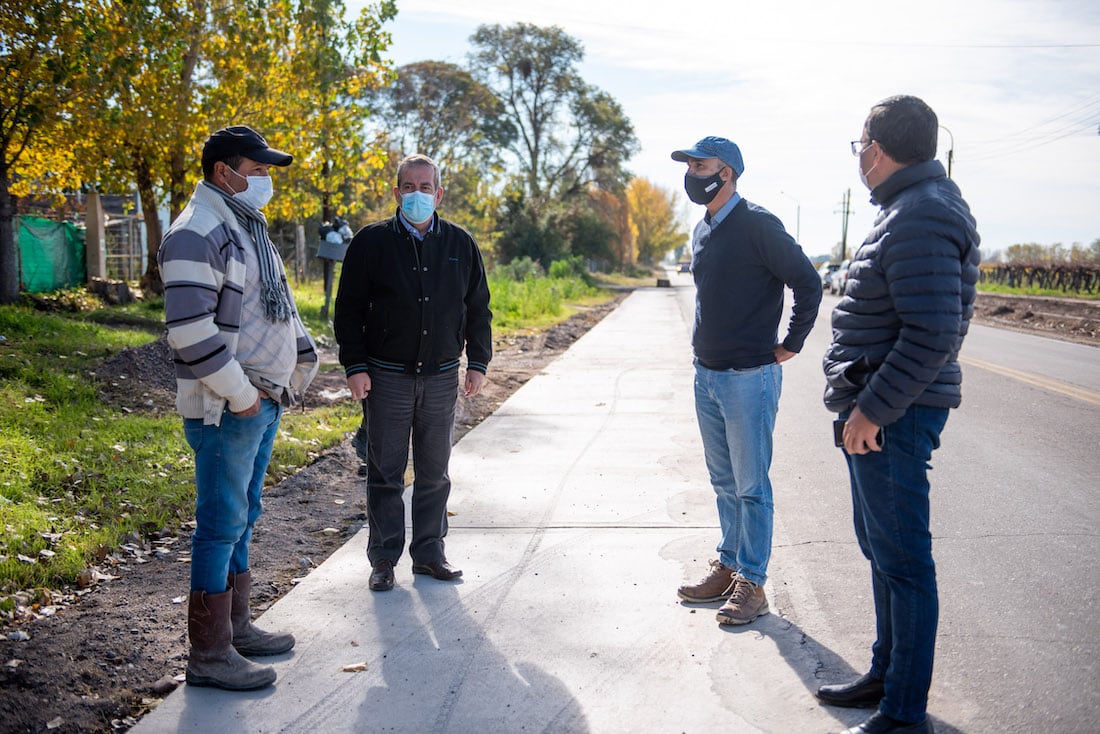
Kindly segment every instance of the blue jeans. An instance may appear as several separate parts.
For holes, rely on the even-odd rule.
[[[185,438],[195,453],[196,479],[196,528],[192,537],[191,568],[191,590],[214,594],[225,592],[228,573],[242,573],[249,570],[249,547],[253,526],[262,513],[261,494],[281,416],[281,406],[273,400],[263,399],[258,413],[249,417],[239,417],[225,410],[220,426],[205,425],[201,419],[185,419],[184,424]]]
[[[773,445],[773,433],[782,384],[782,369],[774,363],[749,369],[714,371],[697,364],[694,384],[696,410],[708,470],[715,493],[722,537],[717,549],[720,562],[756,584],[765,584],[772,545],[773,517],[772,487],[769,476]]]
[[[855,534],[862,552],[871,564],[876,621],[876,639],[872,647],[871,675],[885,681],[885,695],[879,707],[884,714],[898,720],[915,723],[924,719],[932,673],[938,614],[938,596],[930,530],[929,485],[927,474],[932,451],[938,447],[949,409],[911,406],[898,421],[884,428],[884,449],[880,452],[846,456],[851,480]]]
[[[412,497],[412,539],[408,547],[413,563],[428,563],[444,559],[444,539],[448,531],[447,508],[451,484],[448,472],[458,391],[458,369],[435,375],[417,376],[374,370],[371,374],[371,389],[368,395],[368,484],[367,491],[369,532],[368,557],[373,566],[380,560],[398,561],[405,546],[404,476],[408,463],[410,436],[412,445],[414,474]]]

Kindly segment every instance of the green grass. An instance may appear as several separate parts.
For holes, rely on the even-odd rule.
[[[983,283],[978,283],[978,292],[983,292],[1007,295],[1026,295],[1089,300],[1100,300],[1100,293],[1074,293],[1066,292],[1060,289],[1052,289],[1033,287],[1010,287],[1006,285]]]
[[[580,307],[609,300],[607,292],[589,284],[579,278],[528,278],[522,281],[516,281],[508,277],[489,275],[494,335],[498,337],[521,330],[545,328],[566,319]]]
[[[182,436],[182,422],[176,414],[128,413],[100,401],[91,372],[104,360],[126,348],[150,343],[163,332],[163,300],[155,299],[120,307],[102,307],[81,290],[47,299],[55,310],[47,313],[24,306],[0,306],[0,490],[0,593],[69,584],[119,545],[189,520],[193,513],[193,457]],[[551,325],[568,317],[577,307],[606,301],[611,295],[576,278],[541,278],[522,283],[493,278],[490,283],[496,335]],[[270,485],[304,467],[359,425],[361,406],[349,400],[305,412],[286,412],[268,471]],[[333,345],[331,323],[319,316],[325,298],[320,280],[295,285],[295,297],[306,325],[320,344]]]

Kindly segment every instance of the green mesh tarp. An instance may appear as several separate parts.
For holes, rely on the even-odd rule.
[[[17,240],[21,257],[21,273],[24,291],[37,293],[77,286],[86,281],[85,241],[85,231],[68,222],[60,222],[32,216],[20,216],[15,218],[17,223]]]

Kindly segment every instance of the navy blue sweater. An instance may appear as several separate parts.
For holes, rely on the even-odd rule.
[[[745,369],[775,362],[774,348],[778,343],[778,329],[783,309],[784,287],[790,287],[795,295],[791,319],[782,346],[792,352],[799,352],[814,324],[822,297],[821,279],[801,248],[784,229],[780,220],[765,209],[743,199],[713,230],[707,220],[699,222],[694,232],[692,269],[697,290],[693,345],[696,360],[709,370]]]
[[[872,191],[872,201],[882,206],[871,231],[851,261],[846,293],[832,313],[833,341],[823,361],[827,382],[825,406],[840,413],[856,405],[875,425],[887,426],[899,419],[912,404],[953,409],[961,402],[961,373],[957,359],[973,310],[980,257],[975,221],[954,182],[947,178],[942,165],[934,159],[900,169]]]

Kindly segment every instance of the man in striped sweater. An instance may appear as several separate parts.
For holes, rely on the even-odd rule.
[[[294,647],[293,635],[268,633],[251,625],[249,551],[252,528],[262,511],[261,493],[282,411],[297,402],[320,366],[313,342],[299,318],[280,257],[268,236],[266,220],[261,210],[271,198],[270,165],[289,166],[293,156],[270,148],[262,136],[244,125],[216,130],[205,143],[202,158],[203,176],[191,199],[164,237],[158,257],[164,283],[167,336],[174,358],[177,380],[177,408],[184,420],[185,437],[196,456],[196,528],[193,534],[188,629],[191,646],[186,673],[187,683],[246,691],[271,685],[277,676],[271,667],[255,664],[243,657],[284,653]]]

